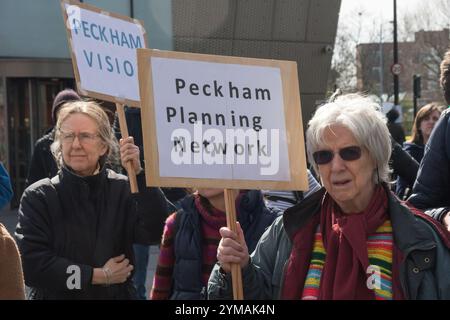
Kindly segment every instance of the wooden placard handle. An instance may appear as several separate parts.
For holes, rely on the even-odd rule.
[[[236,224],[236,209],[235,202],[238,190],[230,189],[224,189],[224,193],[226,212],[227,223],[227,227],[234,232],[237,233]],[[241,269],[240,264],[231,264],[232,283],[233,291],[233,296],[234,300],[243,300],[243,294],[242,273]]]
[[[127,138],[129,135],[125,116],[124,105],[119,103],[116,103],[116,108],[118,115],[121,134],[123,139]],[[136,174],[131,161],[126,162],[126,169],[127,171],[130,184],[131,192],[134,193],[138,193],[138,187],[137,183]]]

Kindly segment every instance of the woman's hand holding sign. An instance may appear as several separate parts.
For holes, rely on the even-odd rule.
[[[217,258],[219,263],[223,270],[227,273],[231,272],[231,264],[234,263],[239,264],[241,268],[245,268],[248,264],[249,260],[249,254],[242,229],[239,223],[236,221],[236,226],[237,234],[226,227],[222,227],[220,230],[220,234],[222,237],[217,250]]]
[[[130,136],[124,139],[120,139],[120,145],[121,163],[124,168],[128,162],[131,162],[136,174],[138,174],[142,171],[142,167],[141,167],[139,155],[140,155],[139,147],[137,147],[134,143],[134,139]]]

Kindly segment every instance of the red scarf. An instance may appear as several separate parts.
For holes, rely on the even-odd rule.
[[[375,190],[370,202],[366,209],[361,213],[349,215],[344,215],[338,206],[328,193],[324,197],[321,209],[320,218],[318,214],[294,236],[294,245],[289,259],[283,291],[283,298],[290,299],[300,299],[311,256],[314,233],[319,222],[323,239],[326,256],[324,267],[321,278],[319,299],[375,299],[375,293],[366,287],[367,276],[366,271],[369,264],[367,248],[367,238],[381,226],[388,217],[387,210],[388,197],[383,187],[379,186]],[[394,249],[393,267],[393,287],[394,300],[402,297],[398,279],[398,258]]]
[[[198,194],[194,195],[196,209],[197,209],[206,224],[207,224],[212,228],[216,228],[218,231],[221,227],[226,226],[226,213],[223,211],[212,206],[208,199]],[[239,205],[242,199],[246,192],[246,191],[241,189],[235,200],[236,214],[236,218],[240,217],[239,211],[240,207]]]
[[[367,278],[366,271],[369,265],[367,246],[367,240],[368,236],[376,231],[378,227],[382,225],[387,218],[387,196],[382,187],[378,187],[375,191],[369,204],[363,212],[350,215],[344,215],[338,206],[327,193],[322,204],[322,211],[320,225],[326,254],[326,258],[323,273],[321,280],[319,299],[375,299],[373,290],[368,289],[366,284]]]

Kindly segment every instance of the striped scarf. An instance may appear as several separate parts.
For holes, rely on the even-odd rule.
[[[376,300],[392,300],[392,255],[393,249],[392,228],[390,220],[386,220],[374,233],[368,236],[367,246],[369,262],[374,275],[368,274],[367,284],[372,286],[374,291]],[[311,260],[306,278],[304,287],[301,299],[306,300],[317,300],[319,296],[320,281],[326,256],[321,233],[320,232],[320,227],[318,227],[314,237],[313,251],[311,256]]]
[[[196,207],[200,216],[200,221],[202,233],[202,256],[203,260],[202,267],[202,277],[203,285],[207,286],[210,274],[217,260],[217,250],[221,237],[219,231],[221,228],[227,225],[225,212],[217,209],[211,206],[208,201],[200,196],[196,195],[195,202]]]
[[[379,253],[380,242],[376,242],[377,238],[370,237],[386,229],[380,229],[389,219],[388,198],[389,190],[384,186],[377,186],[367,207],[363,212],[347,215],[342,213],[340,208],[328,194],[324,195],[320,209],[320,213],[314,215],[306,222],[291,237],[293,245],[284,275],[284,279],[281,297],[285,299],[300,299],[303,295],[305,282],[312,259],[315,236],[318,226],[322,237],[324,251],[322,257],[317,258],[317,251],[313,261],[316,268],[311,270],[312,274],[320,272],[316,269],[321,267],[320,274],[316,280],[316,285],[319,289],[318,300],[369,300],[376,299],[374,288],[379,282],[370,283],[381,278],[374,271],[382,272],[384,269],[378,270],[374,266],[383,266],[385,270],[385,280],[389,278],[389,268],[392,272],[392,298],[396,300],[403,298],[399,275],[399,267],[402,255],[391,239],[390,241],[392,266],[390,267],[373,260],[390,254]],[[315,261],[323,259],[324,263],[320,265]],[[387,291],[389,284],[381,289]],[[368,259],[370,251],[372,260]],[[308,293],[304,296],[315,296]],[[371,246],[375,244],[375,249]]]

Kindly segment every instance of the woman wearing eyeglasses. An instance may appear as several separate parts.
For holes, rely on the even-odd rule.
[[[135,292],[131,281],[134,262],[132,244],[137,243],[147,244],[159,241],[166,216],[166,206],[165,199],[159,189],[145,187],[145,180],[139,160],[139,150],[132,142],[132,137],[121,142],[121,156],[122,164],[131,160],[137,175],[140,193],[132,195],[126,177],[106,168],[106,164],[114,148],[117,148],[107,115],[95,102],[78,101],[65,104],[59,114],[52,151],[60,168],[58,175],[50,179],[46,178],[33,184],[24,191],[19,210],[19,222],[16,233],[22,257],[25,281],[31,289],[30,299],[135,299]],[[140,206],[142,197],[151,198],[154,205],[151,209]]]
[[[320,176],[323,188],[299,204],[285,211],[284,215],[276,220],[261,238],[253,254],[249,256],[241,230],[236,234],[225,228],[221,229],[222,239],[217,251],[218,263],[214,268],[209,281],[209,298],[231,298],[230,263],[239,263],[242,267],[244,294],[245,299],[365,299],[369,300],[410,299],[450,299],[450,251],[450,239],[442,226],[420,212],[403,204],[388,190],[388,162],[391,151],[391,144],[387,127],[377,104],[362,96],[354,94],[342,96],[320,107],[311,120],[307,132],[307,144],[308,156]]]

